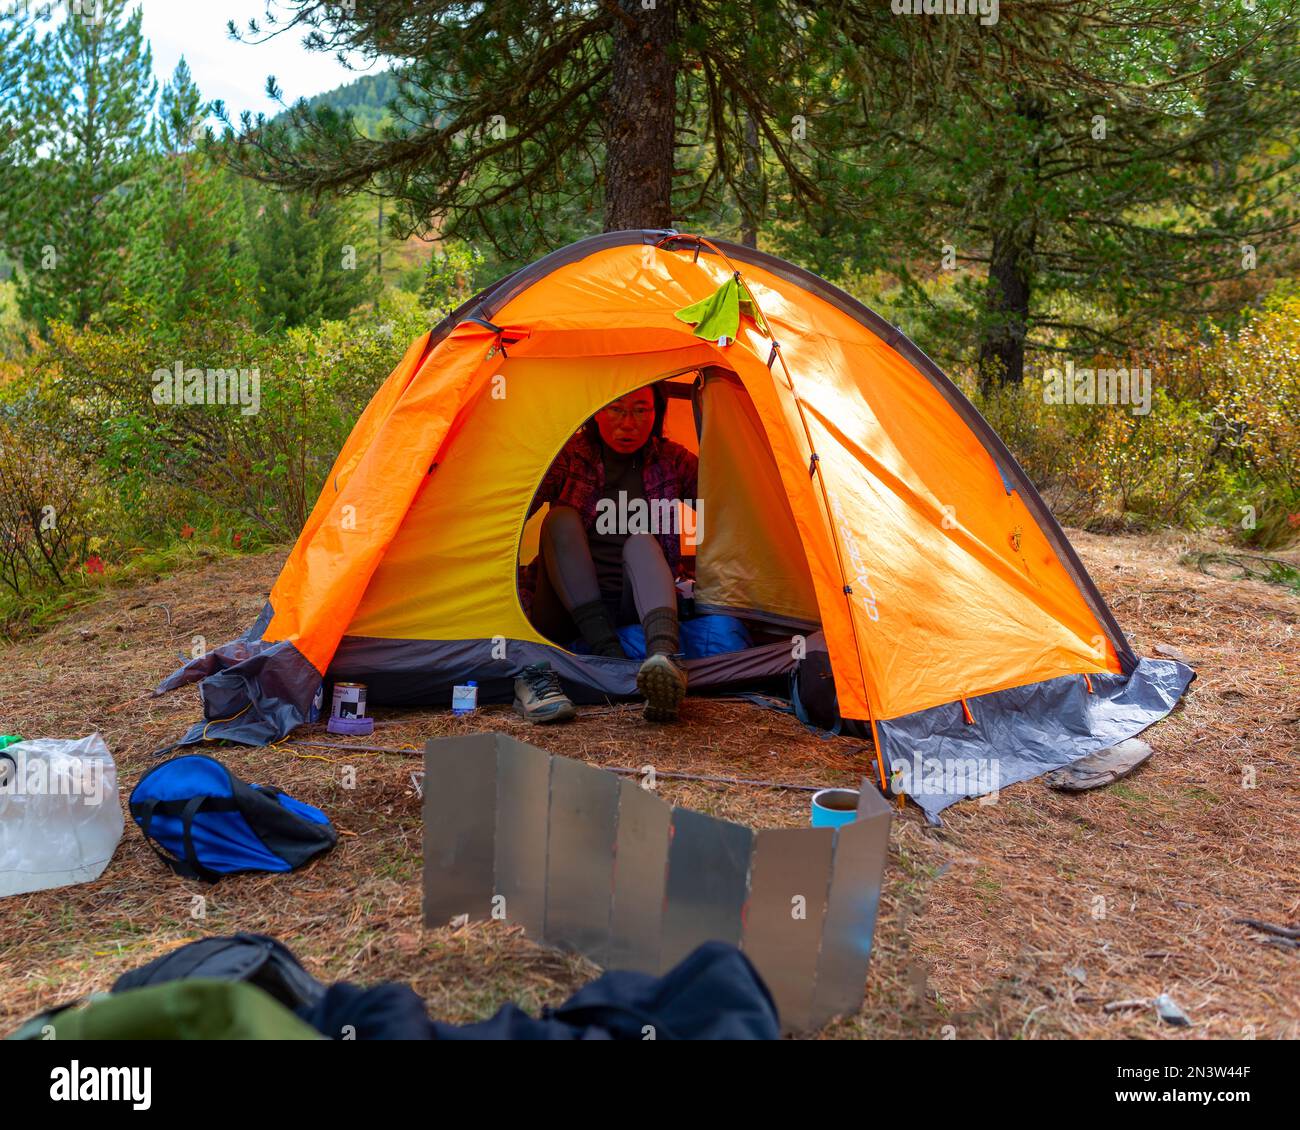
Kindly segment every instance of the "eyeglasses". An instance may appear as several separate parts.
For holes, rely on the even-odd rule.
[[[639,405],[630,410],[625,409],[616,405],[609,405],[599,411],[612,422],[622,422],[630,418],[638,424],[642,424],[654,416],[656,410],[651,406]]]

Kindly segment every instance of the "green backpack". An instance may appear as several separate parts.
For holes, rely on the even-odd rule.
[[[99,995],[55,1013],[38,1016],[25,1023],[10,1039],[107,1040],[319,1040],[325,1037],[261,989],[249,983],[190,978],[118,993]]]

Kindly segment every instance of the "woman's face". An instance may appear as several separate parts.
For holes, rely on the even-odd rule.
[[[651,436],[655,421],[655,406],[653,393],[650,388],[642,388],[624,396],[598,411],[595,417],[602,440],[608,447],[621,454],[630,454],[641,448]]]

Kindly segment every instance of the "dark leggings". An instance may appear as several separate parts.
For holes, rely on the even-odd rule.
[[[638,622],[653,608],[676,608],[676,591],[673,575],[656,538],[649,534],[630,534],[623,546],[623,584],[621,593],[611,597],[601,593],[585,527],[578,512],[570,506],[552,506],[542,524],[536,586],[531,613],[532,623],[542,635],[561,643],[575,638],[578,630],[570,614],[572,609],[597,600],[604,600],[616,626]]]

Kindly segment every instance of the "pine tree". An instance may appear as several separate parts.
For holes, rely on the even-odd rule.
[[[324,319],[341,319],[372,297],[373,258],[366,253],[368,238],[355,202],[324,197],[313,202],[303,194],[278,192],[250,184],[245,188],[248,236],[256,271],[256,299],[263,323],[293,326],[314,324]]]
[[[226,317],[237,316],[251,303],[253,264],[243,238],[243,211],[239,188],[229,172],[200,145],[208,109],[183,57],[162,92],[154,137],[155,153],[133,196],[134,229],[124,270],[124,288],[156,317],[169,323],[216,312]]]
[[[21,267],[19,298],[21,312],[44,332],[55,319],[81,326],[114,303],[122,293],[122,262],[129,239],[133,182],[147,163],[150,117],[157,91],[149,47],[141,35],[141,10],[128,11],[128,0],[103,0],[93,15],[72,8],[56,27],[43,35],[29,79],[29,104],[33,122],[30,142],[32,191],[12,217],[9,239]]]
[[[0,153],[7,162],[13,155],[13,147],[18,141],[25,116],[21,112],[20,94],[25,65],[29,62],[33,35],[31,17],[25,10],[19,9],[0,21]]]
[[[22,111],[23,78],[31,56],[34,35],[31,16],[25,9],[18,9],[0,22],[0,233],[0,254],[9,251],[12,217],[20,206],[30,186],[25,175],[29,155],[26,139],[30,129],[30,116]]]
[[[1153,323],[1216,313],[1217,285],[1247,275],[1266,246],[1286,238],[1300,217],[1294,207],[1300,176],[1294,124],[1300,111],[1300,42],[1292,4],[1261,0],[1257,6],[1209,11],[1191,0],[1107,0],[1108,25],[1091,58],[1115,70],[1112,80],[1082,91],[1030,83],[1012,91],[989,89],[920,140],[933,185],[934,248],[944,233],[964,262],[986,265],[986,282],[966,288],[964,309],[979,328],[976,357],[984,387],[1023,380],[1026,348],[1062,345],[1123,356]]]
[[[784,200],[800,220],[813,213],[851,215],[876,206],[858,190],[873,183],[871,146],[888,116],[933,107],[941,113],[987,74],[1010,86],[1043,70],[1065,78],[1078,68],[1053,39],[1070,24],[1068,6],[1057,3],[1008,4],[994,27],[972,18],[938,20],[898,16],[884,0],[736,0],[723,6],[703,0],[609,0],[585,5],[555,0],[437,1],[415,5],[396,0],[342,6],[326,0],[281,0],[289,18],[275,28],[307,27],[307,46],[355,58],[397,60],[399,92],[389,107],[391,122],[376,140],[362,136],[347,113],[299,102],[287,116],[230,121],[237,167],[270,183],[301,191],[379,191],[401,202],[401,229],[488,240],[507,259],[523,258],[585,230],[664,227],[730,218],[738,230],[756,230],[767,200]],[[264,28],[253,22],[247,38],[260,39]]]
[[[823,272],[881,270],[902,278],[911,315],[906,328],[947,362],[974,362],[985,388],[1022,380],[1027,350],[1065,348],[1123,354],[1156,322],[1224,315],[1225,283],[1249,277],[1257,261],[1291,237],[1300,173],[1294,123],[1300,116],[1300,54],[1295,0],[1271,0],[1210,10],[1196,0],[1079,0],[1065,10],[1051,49],[1062,64],[1023,71],[1015,83],[993,72],[971,74],[966,97],[936,100],[941,85],[918,80],[915,100],[893,107],[868,100],[869,117],[881,125],[874,140],[821,167],[817,176],[829,185],[856,163],[860,208],[818,208],[810,223],[778,199],[776,242],[787,254]],[[943,270],[963,267],[971,272],[947,277]]]

